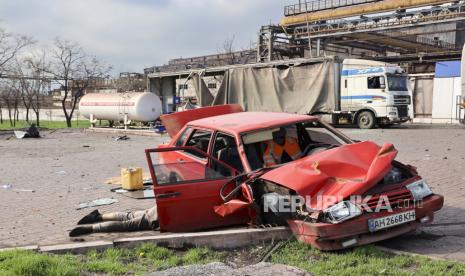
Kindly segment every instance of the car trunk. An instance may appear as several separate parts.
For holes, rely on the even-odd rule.
[[[241,106],[237,104],[230,104],[228,105],[223,105],[206,107],[195,109],[178,112],[161,116],[160,118],[168,133],[170,137],[174,137],[186,124],[192,121],[209,117],[228,114],[233,113],[244,112]]]

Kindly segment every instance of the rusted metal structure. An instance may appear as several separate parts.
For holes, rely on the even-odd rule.
[[[306,56],[311,57],[329,55],[360,57],[392,62],[423,63],[430,60],[458,59],[464,41],[465,19],[465,3],[456,1],[441,0],[318,0],[284,7],[284,16],[279,25],[262,27],[260,31],[257,46],[257,60],[260,62]]]

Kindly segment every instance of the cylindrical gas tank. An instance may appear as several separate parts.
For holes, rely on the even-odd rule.
[[[89,93],[82,97],[79,104],[79,112],[85,117],[90,119],[92,114],[93,119],[104,120],[115,120],[113,121],[124,120],[126,114],[128,120],[144,122],[148,122],[156,120],[162,114],[162,106],[160,98],[155,94],[148,92],[129,92],[125,93]]]

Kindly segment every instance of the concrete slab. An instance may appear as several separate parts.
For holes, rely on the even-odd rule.
[[[28,250],[37,251],[39,250],[39,246],[37,245],[33,245],[29,246],[14,247],[6,248],[0,248],[0,253],[1,251],[18,250]]]
[[[102,133],[118,135],[130,135],[149,136],[156,137],[169,136],[166,134],[161,134],[157,133],[152,130],[142,129],[130,129],[124,130],[126,129],[111,128],[107,128],[93,127],[95,128],[91,128],[85,129],[85,132],[90,133]]]
[[[93,250],[98,250],[98,251],[107,249],[113,247],[114,245],[112,241],[93,241],[91,242],[85,242],[77,243],[63,244],[43,246],[39,246],[39,252],[59,254],[63,253],[67,253],[82,254],[88,251]]]
[[[148,242],[172,248],[197,247],[205,246],[215,249],[229,249],[258,244],[270,241],[277,241],[287,239],[293,234],[288,227],[274,227],[273,228],[259,229],[233,229],[191,233],[179,233],[145,237],[127,238],[113,240],[116,247],[134,247],[139,244]]]

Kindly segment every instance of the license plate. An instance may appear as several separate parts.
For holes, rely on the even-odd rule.
[[[369,219],[368,222],[368,227],[370,232],[374,232],[380,230],[392,227],[412,221],[416,220],[415,210],[410,211],[396,214],[388,216],[375,219]]]

